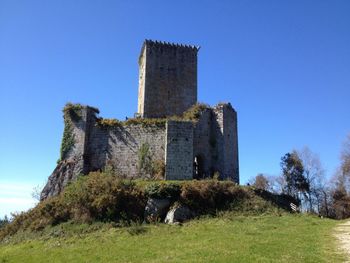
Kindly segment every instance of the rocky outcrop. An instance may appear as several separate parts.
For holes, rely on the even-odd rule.
[[[83,167],[82,161],[74,161],[70,160],[70,161],[65,160],[58,163],[58,164],[53,173],[49,176],[48,181],[41,193],[40,200],[44,200],[49,197],[54,196],[59,194],[69,182],[76,179],[78,175],[82,173]]]
[[[167,214],[165,219],[165,223],[170,224],[172,224],[181,223],[190,219],[194,217],[194,213],[186,206],[182,205],[178,205],[170,209]]]
[[[163,199],[149,198],[146,205],[145,209],[144,218],[146,222],[154,222],[163,218],[164,218],[170,206],[170,200],[166,199]]]

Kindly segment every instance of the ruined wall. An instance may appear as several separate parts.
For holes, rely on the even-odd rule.
[[[87,152],[89,132],[92,128],[92,120],[95,119],[96,109],[87,106],[83,106],[79,105],[74,105],[66,106],[64,110],[64,121],[65,125],[61,148],[61,159],[57,166],[51,175],[49,176],[48,181],[41,193],[41,200],[45,199],[48,197],[56,195],[61,192],[68,182],[76,179],[79,174],[83,174],[88,172],[89,168],[86,162],[86,157]]]
[[[139,84],[138,113],[145,118],[155,118],[176,115],[180,115],[197,102],[197,56],[198,48],[193,46],[186,46],[146,40],[141,51],[139,62]]]
[[[199,163],[198,172],[199,174],[196,179],[206,178],[212,175],[212,153],[213,149],[212,144],[213,140],[213,136],[211,132],[212,120],[212,110],[207,108],[201,115],[199,119],[195,124],[194,132],[194,136],[193,157],[197,157],[197,162]]]
[[[90,138],[88,162],[91,171],[104,169],[103,168],[107,165],[114,167],[117,172],[124,176],[129,178],[146,177],[151,177],[150,172],[138,167],[140,164],[140,154],[146,155],[146,157],[148,164],[144,163],[140,165],[152,165],[154,161],[164,161],[165,143],[165,127],[161,127],[154,125],[143,126],[141,123],[137,125],[118,126],[106,128],[102,128],[95,126],[91,132]],[[141,154],[141,148],[145,151]]]
[[[212,124],[212,130],[215,135],[216,145],[213,158],[215,161],[213,164],[214,169],[220,172],[221,179],[229,178],[239,183],[238,145],[237,122],[237,115],[235,111],[229,103],[227,104],[218,104],[213,110],[214,116]]]
[[[41,197],[42,199],[59,194],[68,182],[76,179],[79,174],[87,174],[91,171],[103,170],[107,167],[113,168],[120,175],[130,178],[149,178],[153,176],[151,168],[155,162],[162,162],[165,166],[165,180],[188,180],[194,177],[198,179],[211,177],[215,172],[219,172],[221,179],[230,178],[239,184],[238,159],[237,115],[230,104],[220,104],[212,108],[208,108],[202,111],[197,121],[178,121],[170,120],[153,124],[141,119],[139,123],[128,125],[118,122],[112,125],[102,125],[95,109],[87,106],[72,107],[73,111],[66,111],[64,116],[65,120],[65,129],[63,139],[63,144],[62,158],[49,178],[48,182],[42,192]],[[194,166],[195,157],[200,164]],[[141,156],[148,163],[140,162]]]
[[[166,127],[166,140],[165,159],[166,167],[165,174],[166,180],[188,180],[193,178],[193,123],[186,121],[168,121]]]

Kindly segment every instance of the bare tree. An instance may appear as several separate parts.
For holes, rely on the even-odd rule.
[[[260,173],[254,177],[250,182],[251,185],[258,189],[260,189],[268,191],[270,190],[270,185],[268,179],[264,174]]]
[[[323,201],[328,198],[324,196],[328,194],[325,188],[326,188],[325,173],[318,155],[312,152],[309,148],[305,146],[299,151],[297,153],[302,162],[304,170],[304,176],[309,186],[309,187],[304,193],[304,202],[307,208],[306,210],[310,212],[315,212],[319,213]]]
[[[335,176],[333,177],[331,182],[332,186],[330,194],[331,194],[331,202],[329,207],[330,213],[330,217],[336,218],[338,219],[342,219],[350,217],[350,207],[349,184],[349,177],[343,173],[343,169],[338,169],[338,170]]]
[[[341,153],[341,169],[344,175],[346,175],[350,177],[350,134],[348,134],[345,141],[344,141]]]
[[[282,175],[274,176],[276,175],[274,175],[267,176],[267,178],[269,183],[270,191],[277,194],[281,194],[282,193],[284,188],[285,188],[286,183],[285,179]]]

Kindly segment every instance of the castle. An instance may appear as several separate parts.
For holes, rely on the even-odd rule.
[[[229,179],[239,183],[237,122],[237,115],[230,103],[221,103],[213,107],[197,103],[197,55],[200,47],[148,40],[144,40],[139,59],[138,111],[133,118],[123,121],[112,119],[104,119],[98,116],[99,112],[97,108],[75,104],[67,104],[64,110],[64,119],[65,125],[61,148],[61,157],[41,194],[42,200],[60,193],[68,182],[74,180],[80,175],[95,171],[109,169],[123,177],[130,178],[152,178],[170,180],[185,180],[207,178],[215,175],[222,179]]]

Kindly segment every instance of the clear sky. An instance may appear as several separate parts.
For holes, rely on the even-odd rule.
[[[238,113],[239,149],[241,182],[246,183],[248,179],[258,173],[279,174],[281,156],[295,148],[300,149],[305,145],[318,154],[329,176],[333,174],[339,162],[339,154],[342,142],[350,131],[350,106],[350,0],[326,1],[322,0],[266,1],[257,0],[199,1],[180,0],[116,1],[62,0],[58,1],[32,0],[0,0],[0,217],[10,212],[27,208],[33,203],[30,193],[35,186],[44,184],[55,167],[58,158],[63,128],[62,109],[66,102],[77,102],[98,107],[103,117],[114,117],[122,119],[133,115],[137,108],[138,68],[137,60],[143,40],[149,39],[200,45],[198,65],[198,87],[199,101],[214,105],[219,102],[230,102]]]

